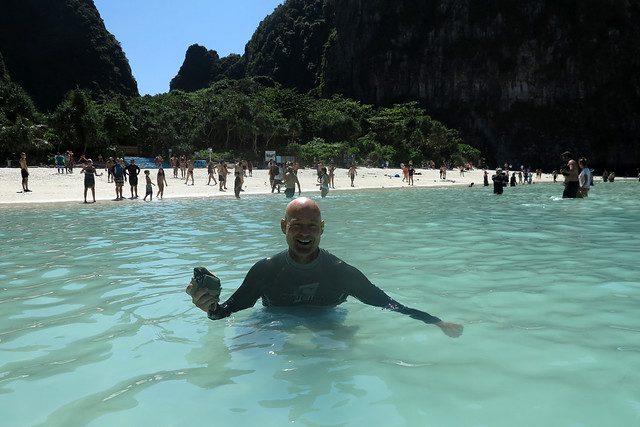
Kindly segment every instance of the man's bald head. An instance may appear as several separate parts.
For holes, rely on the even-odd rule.
[[[290,202],[287,206],[285,212],[285,222],[287,222],[292,218],[298,216],[301,212],[308,213],[317,213],[319,219],[321,215],[320,209],[316,202],[308,198],[304,197],[300,197]]]

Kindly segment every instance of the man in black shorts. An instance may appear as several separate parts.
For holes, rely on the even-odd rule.
[[[192,298],[193,303],[202,310],[208,313],[208,317],[213,320],[224,318],[235,312],[254,306],[260,297],[264,306],[335,306],[345,301],[348,296],[353,296],[364,303],[405,314],[429,324],[436,324],[447,336],[456,337],[462,335],[463,325],[446,322],[425,312],[404,306],[387,295],[382,290],[371,283],[360,271],[344,262],[327,251],[319,248],[320,238],[323,233],[324,227],[319,207],[314,201],[303,197],[288,203],[285,213],[285,218],[281,220],[281,228],[286,237],[288,249],[258,262],[250,269],[242,284],[226,302],[219,304],[219,295],[213,295],[206,287],[195,290],[192,283],[188,285],[186,291]]]
[[[126,166],[125,171],[125,175],[128,175],[128,180],[130,185],[131,193],[131,199],[138,198],[137,190],[138,182],[138,176],[140,172],[139,166],[135,164],[135,160],[131,158],[130,164]]]
[[[297,184],[298,188],[298,195],[301,195],[301,190],[300,183],[292,167],[288,167],[285,173],[285,197],[290,198],[294,197],[296,184]]]
[[[31,192],[28,187],[28,179],[29,175],[27,163],[26,159],[26,155],[23,151],[21,154],[21,159],[20,157],[19,163],[21,170],[22,183],[23,193],[30,192]]]
[[[578,166],[571,153],[567,151],[561,154],[562,158],[565,164],[560,170],[564,177],[564,183],[565,187],[563,193],[563,198],[577,198],[578,191],[580,187],[579,182],[579,171]]]

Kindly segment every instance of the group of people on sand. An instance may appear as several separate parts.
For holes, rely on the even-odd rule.
[[[142,169],[135,164],[135,160],[131,159],[128,166],[124,159],[110,157],[107,161],[105,167],[108,177],[108,182],[113,182],[115,185],[116,201],[124,200],[123,191],[124,183],[128,181],[130,188],[131,195],[130,199],[138,199],[138,177]],[[95,176],[103,176],[97,170],[91,159],[86,159],[83,163],[81,173],[84,174],[84,203],[88,203],[87,198],[88,190],[91,190],[93,201],[95,204]],[[157,173],[157,182],[158,190],[157,197],[162,198],[164,191],[164,187],[168,185],[162,165],[161,163]],[[150,201],[153,199],[153,184],[149,170],[145,170],[145,195],[143,199],[145,202],[148,196]]]
[[[130,159],[128,166],[123,158],[115,158],[111,157],[106,161],[105,170],[108,175],[108,183],[115,183],[116,201],[124,199],[123,192],[124,184],[128,181],[131,193],[130,199],[138,199],[138,177],[142,169],[136,164],[134,159]],[[164,194],[164,189],[168,184],[162,162],[162,158],[159,156],[155,158],[157,167],[156,184],[153,183],[149,170],[144,170],[146,191],[143,200],[153,200],[153,186],[157,185],[156,197],[162,199]],[[213,179],[215,185],[219,185],[219,191],[226,191],[227,176],[230,172],[225,161],[221,160],[217,162],[208,161],[208,186]],[[84,184],[85,188],[84,193],[85,203],[88,203],[87,194],[90,189],[95,203],[95,176],[102,176],[97,170],[91,159],[84,159],[81,173],[85,176]],[[171,157],[171,163],[174,170],[174,178],[178,178],[178,165],[184,165],[184,173],[182,179],[185,179],[185,186],[191,181],[191,185],[195,184],[193,171],[195,166],[193,160],[183,157]],[[247,161],[239,161],[234,168],[235,181],[234,186],[235,197],[239,198],[248,170],[251,177],[253,167]]]
[[[57,170],[59,174],[66,173],[68,174],[73,172],[75,160],[73,151],[67,151],[63,154],[57,151],[55,158],[54,158]]]

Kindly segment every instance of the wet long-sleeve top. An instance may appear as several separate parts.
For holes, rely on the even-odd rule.
[[[425,312],[404,306],[390,297],[383,291],[369,281],[362,272],[321,248],[319,256],[310,264],[301,264],[294,262],[286,251],[264,259],[255,264],[247,274],[242,284],[226,302],[216,305],[208,313],[210,319],[219,319],[229,316],[233,313],[254,306],[260,297],[264,306],[297,306],[301,305],[324,306],[333,306],[343,303],[350,295],[364,303],[374,306],[403,313],[426,323],[439,323],[440,319]]]

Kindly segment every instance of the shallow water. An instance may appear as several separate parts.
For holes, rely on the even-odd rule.
[[[400,302],[466,326],[463,337],[451,340],[436,328],[396,313],[382,311],[352,300],[334,309],[281,311],[257,306],[215,323],[193,306],[184,291],[194,266],[205,264],[221,276],[224,300],[238,287],[251,264],[285,247],[279,224],[286,201],[280,196],[140,202],[101,202],[95,205],[46,205],[0,208],[0,408],[4,425],[90,426],[193,425],[198,423],[240,425],[281,425],[500,426],[640,426],[640,279],[638,274],[640,209],[638,181],[596,185],[588,200],[561,200],[561,184],[508,187],[503,196],[494,196],[489,188],[406,189],[332,193],[320,203],[326,223],[322,246],[363,271],[371,280]]]

